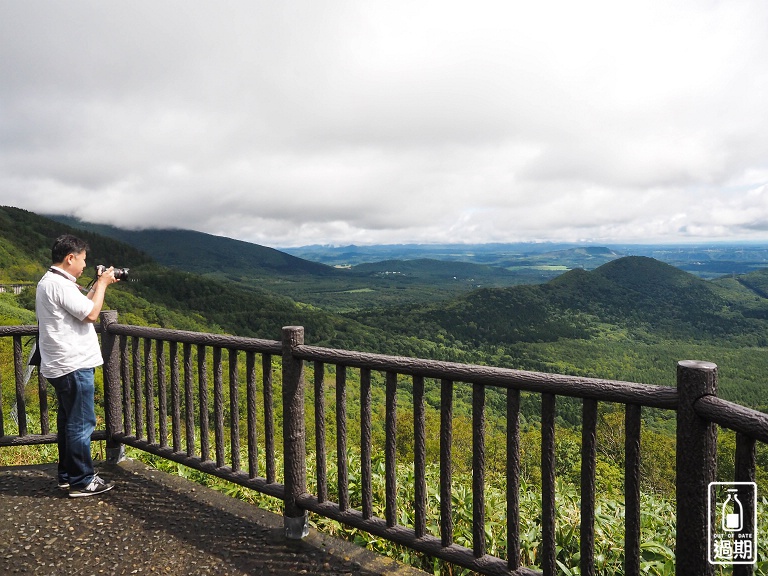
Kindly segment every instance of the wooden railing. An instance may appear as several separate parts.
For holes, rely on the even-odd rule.
[[[714,575],[714,566],[708,562],[708,484],[715,479],[717,425],[737,431],[736,481],[755,480],[755,442],[768,442],[768,416],[717,398],[717,366],[708,362],[682,361],[677,366],[677,388],[357,352],[305,345],[303,327],[284,327],[282,342],[123,325],[117,322],[117,312],[104,312],[101,321],[105,428],[93,437],[106,439],[108,459],[118,462],[126,444],[283,500],[286,535],[299,539],[307,533],[307,512],[312,512],[483,574],[528,575],[541,573],[520,565],[519,477],[520,473],[519,425],[521,392],[541,395],[541,568],[545,575],[556,575],[555,516],[555,414],[559,396],[582,400],[580,575],[595,575],[595,495],[597,414],[600,402],[625,406],[625,575],[640,575],[640,433],[643,408],[674,410],[677,414],[676,500],[678,537],[675,550],[678,574]],[[485,537],[485,440],[486,394],[489,389],[501,390],[506,398],[507,454],[507,550],[504,558],[488,554]],[[452,450],[454,387],[461,384],[472,388],[472,471],[473,509],[471,549],[454,543],[452,499]],[[0,411],[0,446],[56,442],[50,431],[45,381],[37,377],[41,427],[32,433],[26,425],[25,346],[22,339],[35,335],[37,327],[0,327],[0,335],[12,338],[18,424],[15,434],[3,422],[4,405]],[[429,534],[426,508],[425,385],[428,381],[440,387],[440,497],[439,534]],[[398,389],[407,378],[413,397],[413,501],[402,501],[396,477]],[[360,441],[362,501],[355,508],[349,499],[347,379],[353,369],[359,382]],[[377,447],[384,450],[386,485],[383,517],[374,516],[371,462]],[[384,447],[372,445],[372,395],[378,381],[384,387]],[[325,425],[329,414],[335,415],[336,470],[329,470]],[[307,454],[315,454],[314,494],[308,490]],[[399,525],[399,509],[414,507],[414,526]],[[335,372],[334,405],[326,405],[326,380]],[[335,471],[337,502],[329,501],[329,474]],[[734,574],[752,574],[752,565],[734,566]],[[283,467],[279,470],[277,452],[282,442]],[[313,371],[312,386],[307,386],[305,370]],[[307,414],[316,427],[307,434]],[[314,436],[314,446],[307,447],[307,438]]]
[[[20,294],[23,290],[35,286],[31,282],[26,284],[0,284],[0,293],[12,293],[16,295]]]

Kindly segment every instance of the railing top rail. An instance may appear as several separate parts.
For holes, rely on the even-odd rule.
[[[184,343],[211,346],[259,353],[278,354],[282,353],[282,343],[278,341],[199,332],[166,329],[118,324],[109,324],[107,331],[112,334]]]
[[[723,427],[741,433],[764,443],[768,443],[768,415],[763,413],[711,395],[707,395],[698,399],[693,406],[698,415]]]
[[[17,335],[26,336],[32,336],[38,333],[38,325],[17,325],[15,326],[0,326],[0,337],[5,336],[13,336]]]
[[[305,345],[299,345],[292,349],[294,355],[304,360],[331,363],[345,366],[395,372],[404,374],[517,389],[540,393],[551,393],[559,395],[667,409],[676,409],[678,404],[678,394],[675,388],[664,386],[535,372],[485,366],[358,352]]]

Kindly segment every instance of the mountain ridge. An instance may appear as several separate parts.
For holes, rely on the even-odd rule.
[[[734,306],[720,287],[667,264],[648,257],[628,256],[605,264],[591,271],[574,269],[544,284],[496,288],[483,288],[455,298],[443,305],[409,309],[411,325],[420,337],[426,338],[431,334],[444,334],[476,346],[518,341],[533,342],[552,342],[562,339],[591,339],[599,333],[602,325],[609,324],[636,331],[655,332],[673,338],[703,339],[720,337],[728,333],[737,333],[755,339],[764,327],[747,314],[724,314],[723,310]],[[348,315],[366,324],[393,328],[387,317],[399,318],[399,314],[387,309],[352,313]],[[768,310],[768,301],[763,300],[759,309]]]
[[[162,229],[128,230],[106,225],[88,223],[76,218],[59,215],[46,215],[50,219],[67,224],[73,228],[91,231],[120,240],[149,254],[161,264],[195,273],[213,273],[230,272],[245,267],[259,270],[267,274],[278,274],[291,276],[304,274],[321,275],[337,275],[339,271],[330,266],[300,258],[265,246],[191,230],[166,228]]]

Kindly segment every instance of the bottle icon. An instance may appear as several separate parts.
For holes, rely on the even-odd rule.
[[[738,498],[738,489],[734,488],[727,489],[728,495],[722,506],[722,529],[726,532],[738,532],[742,530],[743,526],[743,510],[742,505]]]

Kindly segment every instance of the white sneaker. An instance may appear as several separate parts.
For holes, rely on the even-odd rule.
[[[69,488],[69,497],[84,497],[96,495],[111,490],[115,484],[106,482],[96,474],[94,474],[92,481],[86,486],[82,488]]]

